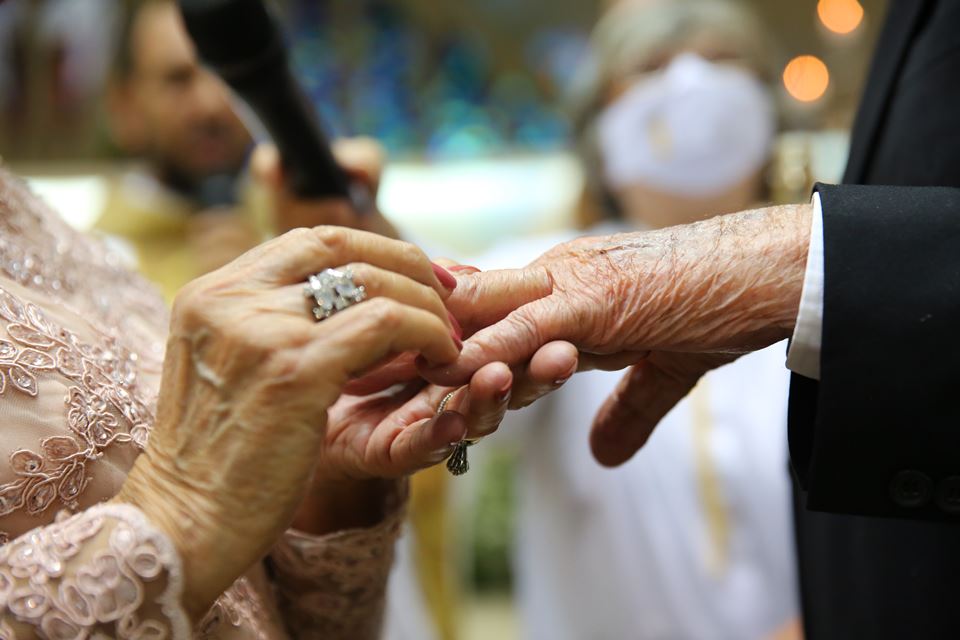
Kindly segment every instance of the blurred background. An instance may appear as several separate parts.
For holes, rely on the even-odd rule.
[[[378,208],[401,233],[467,262],[505,238],[514,239],[577,225],[591,171],[578,151],[578,132],[569,105],[592,66],[591,30],[613,0],[278,0],[275,5],[286,28],[294,68],[332,137],[371,136],[386,150],[387,163],[379,185]],[[113,0],[4,0],[0,2],[0,154],[4,163],[26,177],[70,223],[87,230],[99,222],[111,198],[111,183],[138,162],[118,134],[107,90],[123,40],[123,3]],[[839,181],[845,160],[847,137],[885,7],[881,0],[795,0],[790,2],[742,1],[760,20],[767,44],[762,78],[776,103],[778,124],[773,156],[764,171],[770,201],[806,201],[813,180]],[[477,460],[485,469],[466,478],[451,496],[456,544],[452,555],[459,595],[446,602],[458,615],[441,617],[442,638],[520,638],[511,597],[515,499],[514,453],[493,451]]]
[[[543,230],[570,216],[579,193],[576,163],[568,153],[572,133],[562,102],[589,50],[589,31],[610,0],[465,0],[443,3],[420,0],[289,0],[276,2],[287,24],[292,55],[301,79],[333,136],[370,135],[386,147],[391,162],[380,192],[383,213],[426,238],[435,237],[468,253],[493,243],[498,234]],[[6,162],[32,175],[98,175],[123,157],[111,143],[104,124],[102,95],[116,41],[118,0],[6,0],[0,4],[0,151]],[[816,56],[830,75],[825,88],[793,87],[803,101],[792,97],[782,80],[776,88],[783,103],[784,131],[843,133],[851,121],[884,6],[879,0],[864,0],[857,25],[846,24],[846,2],[745,2],[760,16],[775,46],[771,54],[782,71],[795,56]],[[810,163],[818,177],[835,178],[843,163],[843,142],[803,135],[799,140],[787,135],[784,174],[796,173],[790,187],[804,193],[795,162]],[[817,6],[836,4],[842,35],[826,27]],[[65,185],[64,199],[76,203],[73,189],[97,187],[87,180]],[[76,214],[86,220],[97,214],[84,211]],[[797,83],[818,81],[801,74]]]

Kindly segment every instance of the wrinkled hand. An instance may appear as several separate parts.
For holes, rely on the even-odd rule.
[[[368,231],[392,238],[398,238],[397,230],[376,210],[376,196],[384,163],[384,149],[375,141],[368,138],[355,138],[337,141],[333,146],[334,156],[351,180],[366,190],[370,197],[366,211],[357,211],[351,202],[345,199],[333,198],[304,200],[298,197],[287,188],[279,155],[275,147],[268,144],[261,144],[255,149],[251,162],[251,171],[256,180],[266,187],[271,200],[272,220],[277,234],[296,228],[310,228],[322,225],[332,225]]]
[[[524,407],[546,394],[558,388],[578,370],[580,355],[575,346],[563,341],[553,341],[542,345],[528,361],[515,364],[511,369],[515,377],[509,405],[510,410]],[[345,391],[352,394],[368,394],[381,391],[393,385],[422,379],[417,367],[416,354],[402,354],[365,375],[346,384]],[[480,273],[478,268],[458,264],[448,259],[440,258],[434,262],[447,269],[449,273],[466,274]],[[458,339],[467,335],[452,314],[450,318]],[[474,328],[470,327],[470,333],[474,333]]]
[[[325,440],[313,483],[292,525],[299,530],[315,534],[322,534],[344,529],[370,526],[382,520],[391,497],[398,491],[395,481],[418,470],[444,461],[452,452],[452,444],[462,439],[483,437],[495,431],[502,420],[511,396],[513,377],[509,368],[500,363],[490,363],[476,372],[467,386],[456,388],[432,386],[418,379],[388,392],[367,396],[344,395],[331,407]],[[435,414],[447,392],[455,392],[442,415]]]
[[[639,362],[600,412],[591,439],[594,453],[603,464],[618,464],[629,458],[644,442],[656,423],[694,386],[703,373],[742,354],[788,337],[794,325],[801,290],[809,235],[810,205],[769,208],[723,216],[699,223],[655,231],[582,239],[557,246],[523,269],[485,272],[460,278],[455,294],[446,302],[470,336],[454,366],[421,366],[422,375],[439,384],[460,383],[485,362],[502,361],[514,367],[528,361],[540,346],[561,339],[581,350],[580,368],[618,368]]]
[[[296,230],[260,246],[221,269],[187,285],[175,301],[155,423],[147,450],[137,460],[116,499],[137,505],[176,545],[185,567],[185,604],[195,616],[205,612],[220,593],[264,554],[293,519],[320,461],[332,464],[338,457],[324,458],[328,434],[336,451],[339,437],[353,433],[341,422],[327,434],[327,410],[337,401],[346,382],[398,353],[415,352],[435,362],[452,362],[460,350],[442,300],[450,294],[423,253],[411,245],[363,232],[326,227]],[[308,275],[328,267],[351,267],[358,283],[366,287],[369,298],[317,324],[301,291]],[[338,471],[345,474],[356,464],[358,473],[402,472],[341,455]]]

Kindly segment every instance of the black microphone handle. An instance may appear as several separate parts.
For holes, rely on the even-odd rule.
[[[333,156],[311,104],[288,69],[284,64],[283,72],[258,76],[255,82],[260,86],[252,87],[243,82],[230,82],[231,78],[225,78],[235,91],[257,115],[271,137],[279,152],[287,183],[295,195],[305,198],[350,197],[348,179]]]
[[[196,44],[200,58],[216,72],[253,111],[271,136],[278,149],[287,181],[294,194],[302,198],[351,197],[351,186],[346,175],[334,159],[315,110],[291,72],[285,45],[280,27],[264,0],[179,0],[187,30]]]

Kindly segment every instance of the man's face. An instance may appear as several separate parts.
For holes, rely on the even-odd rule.
[[[251,138],[232,108],[227,89],[219,79],[199,66],[195,49],[186,32],[175,3],[148,3],[137,15],[130,41],[132,69],[129,80],[121,92],[125,117],[136,120],[136,138],[132,145],[166,170],[172,170],[189,179],[200,179],[213,174],[236,171],[241,167]]]

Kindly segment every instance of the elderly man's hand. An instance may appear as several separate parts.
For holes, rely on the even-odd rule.
[[[618,464],[629,458],[645,441],[655,424],[689,391],[703,373],[748,351],[758,349],[791,335],[801,292],[809,235],[811,206],[793,205],[743,212],[695,224],[656,231],[582,239],[556,247],[524,269],[486,272],[460,278],[456,291],[446,303],[470,337],[456,364],[438,368],[421,367],[424,377],[441,384],[459,384],[486,362],[499,361],[515,366],[528,361],[541,345],[560,340],[570,342],[581,351],[580,367],[619,368],[638,362],[599,414],[592,438],[593,452],[603,464]]]
[[[275,231],[280,234],[292,229],[325,225],[339,226],[373,232],[392,238],[398,238],[397,230],[377,211],[375,201],[384,163],[384,150],[375,140],[368,138],[354,138],[335,141],[333,147],[334,156],[351,180],[366,189],[371,199],[364,211],[358,211],[350,201],[341,198],[301,199],[291,192],[286,185],[279,155],[275,147],[269,144],[261,144],[256,148],[251,163],[252,173],[269,191]]]

